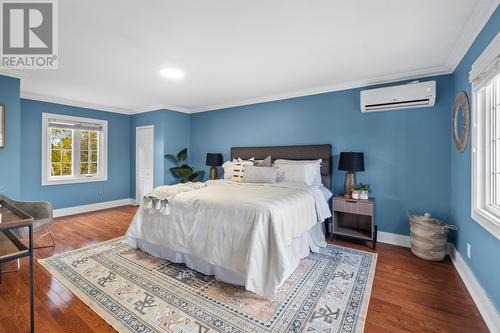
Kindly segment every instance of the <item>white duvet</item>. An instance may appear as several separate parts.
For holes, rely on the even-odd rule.
[[[170,215],[163,215],[157,211],[139,208],[127,232],[125,241],[132,247],[138,247],[138,241],[143,240],[169,249],[173,251],[189,254],[206,262],[237,273],[245,277],[245,288],[269,299],[273,299],[277,290],[286,279],[286,275],[290,270],[286,248],[291,244],[293,239],[303,235],[313,227],[331,216],[327,201],[321,188],[289,183],[267,184],[258,184],[236,183],[224,180],[207,182],[207,187],[178,194],[170,203]]]

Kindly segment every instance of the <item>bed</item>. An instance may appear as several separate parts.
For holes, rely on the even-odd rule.
[[[207,186],[193,191],[177,194],[170,203],[170,214],[166,215],[140,206],[126,234],[125,241],[128,245],[153,255],[177,263],[183,263],[190,268],[208,275],[213,275],[220,281],[243,286],[248,290],[268,299],[273,299],[278,289],[296,268],[301,259],[325,246],[323,221],[331,216],[328,201],[331,196],[331,145],[308,145],[303,146],[257,147],[236,147],[231,149],[231,157],[246,159],[252,158],[261,159],[271,155],[273,159],[306,160],[322,159],[321,170],[322,186],[310,186],[294,183],[258,184],[237,183],[227,180],[208,181]]]

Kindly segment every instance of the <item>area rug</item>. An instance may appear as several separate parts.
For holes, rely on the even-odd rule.
[[[122,242],[122,237],[113,240],[45,259],[38,260],[49,272],[119,332],[170,332],[175,333],[238,332],[337,332],[347,333],[362,332],[368,307],[377,257],[372,253],[331,245],[302,260],[296,270],[284,284],[273,301],[266,300],[239,287],[219,282],[212,277],[192,270],[183,265],[159,259],[129,247]]]

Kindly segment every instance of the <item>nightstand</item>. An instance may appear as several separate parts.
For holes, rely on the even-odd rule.
[[[371,198],[367,200],[363,200],[349,199],[342,196],[335,196],[332,201],[333,223],[333,236],[343,236],[358,240],[372,242],[373,248],[374,250],[376,246],[377,236],[377,227],[374,220],[375,212],[375,199]]]

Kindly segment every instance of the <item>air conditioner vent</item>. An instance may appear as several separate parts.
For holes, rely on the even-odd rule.
[[[404,85],[382,88],[366,90],[361,91],[360,100],[361,112],[369,112],[411,108],[428,107],[434,106],[435,100],[435,81],[426,81],[428,82],[416,83],[412,83]]]

